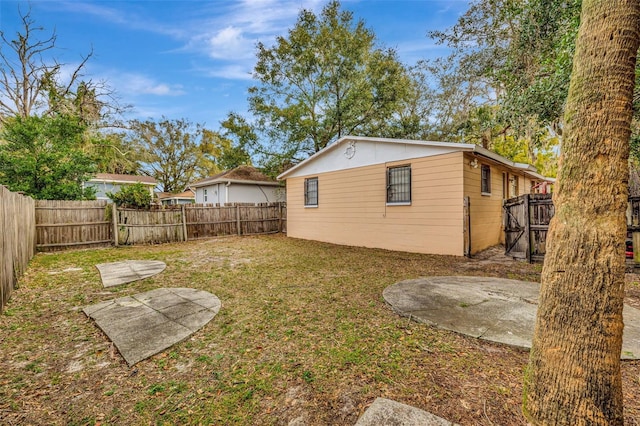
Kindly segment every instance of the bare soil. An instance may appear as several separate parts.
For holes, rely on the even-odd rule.
[[[352,425],[377,396],[407,403],[463,425],[527,425],[521,413],[523,371],[528,361],[528,351],[482,341],[412,322],[393,313],[381,297],[382,290],[397,281],[431,275],[475,275],[539,281],[541,266],[512,261],[495,248],[470,259],[338,246],[277,236],[220,238],[176,244],[43,254],[35,256],[0,321],[0,423],[10,425],[130,425],[169,424]],[[83,306],[160,287],[190,287],[206,290],[219,297],[224,305],[216,318],[193,336],[166,351],[129,368],[108,339],[81,311]],[[95,264],[128,259],[163,260],[168,268],[157,276],[112,289],[102,289]],[[622,365],[626,425],[640,425],[640,361],[625,361]],[[640,276],[631,269],[627,275],[627,304],[640,308]]]

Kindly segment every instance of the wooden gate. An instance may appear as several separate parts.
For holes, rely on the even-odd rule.
[[[527,194],[504,201],[503,206],[504,213],[503,218],[505,237],[505,254],[515,258],[525,259],[530,262],[543,260],[546,249],[546,238],[550,221],[554,213],[554,208],[551,194]]]

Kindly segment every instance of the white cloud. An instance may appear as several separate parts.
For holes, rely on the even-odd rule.
[[[170,84],[156,81],[155,79],[142,74],[132,73],[126,73],[110,72],[106,79],[109,83],[118,88],[119,93],[127,98],[142,95],[169,96],[179,96],[185,94],[183,86],[178,84]]]
[[[323,2],[319,0],[245,0],[238,2],[215,3],[213,7],[199,11],[205,18],[190,24],[193,34],[186,44],[185,49],[199,51],[216,61],[205,74],[210,76],[244,80],[250,79],[255,59],[256,45],[259,41],[270,46],[278,35],[284,35],[293,24],[302,8],[317,11]]]
[[[209,56],[215,59],[245,59],[253,57],[253,48],[254,42],[246,39],[243,35],[242,30],[237,27],[229,26],[210,36],[208,43]]]

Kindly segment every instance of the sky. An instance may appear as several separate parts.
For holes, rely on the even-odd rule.
[[[326,1],[310,0],[189,0],[177,1],[139,0],[67,1],[42,0],[22,1],[0,0],[0,30],[11,40],[22,28],[19,12],[30,10],[36,25],[44,29],[38,36],[45,38],[55,31],[57,48],[54,55],[59,62],[65,64],[63,72],[71,72],[90,51],[94,53],[86,65],[84,79],[106,82],[116,93],[121,104],[132,106],[125,117],[131,119],[184,119],[201,124],[212,130],[220,129],[219,123],[232,111],[247,116],[247,90],[253,83],[251,75],[255,62],[256,42],[272,47],[277,36],[286,36],[288,29],[293,28],[300,10],[307,9],[319,14]],[[468,7],[468,0],[342,0],[342,8],[353,12],[355,20],[361,19],[376,34],[380,47],[395,49],[403,63],[410,65],[417,61],[446,55],[447,49],[436,44],[427,35],[428,31],[449,28]]]

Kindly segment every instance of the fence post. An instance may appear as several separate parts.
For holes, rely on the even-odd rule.
[[[185,205],[183,204],[182,203],[181,208],[182,223],[183,235],[183,241],[186,242],[187,240],[187,231],[186,216]]]
[[[240,209],[240,205],[238,204],[236,204],[236,213],[237,229],[237,233],[238,235],[242,235],[241,228]]]
[[[281,233],[282,233],[282,203],[280,202],[278,202],[278,232]]]
[[[526,194],[524,201],[525,223],[525,237],[526,237],[525,241],[526,259],[530,264],[532,260],[531,255],[531,249],[532,251],[531,242],[532,241],[531,234],[531,227],[530,229],[532,210],[531,212],[530,198],[530,194]]]
[[[113,232],[114,246],[118,247],[118,226],[117,211],[117,207],[115,202],[113,202],[112,205],[112,214],[113,228]]]

